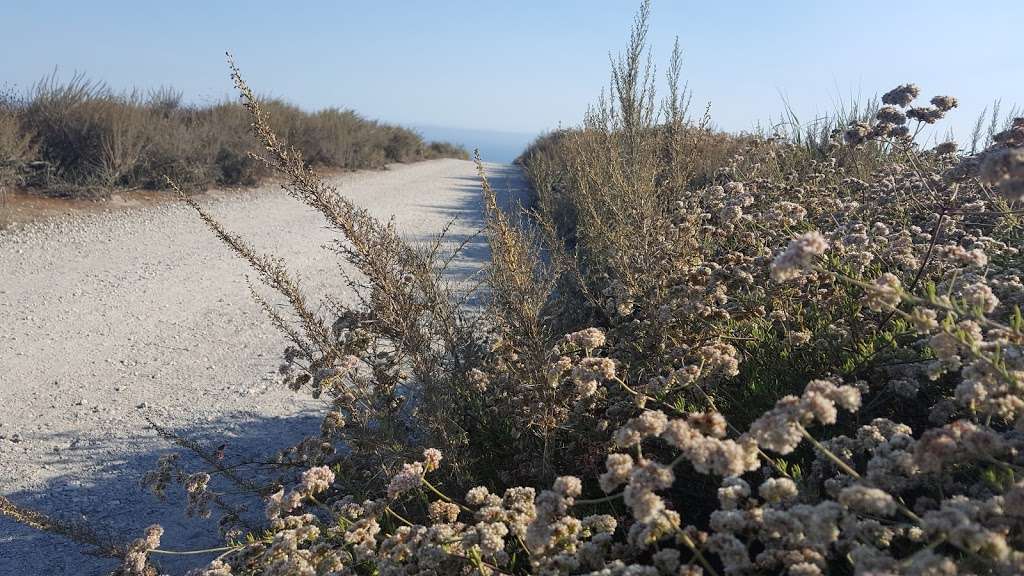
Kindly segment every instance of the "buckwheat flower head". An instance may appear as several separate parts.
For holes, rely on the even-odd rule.
[[[921,385],[916,380],[904,379],[901,378],[890,381],[887,386],[895,395],[906,398],[914,398],[918,393]]]
[[[460,510],[459,505],[441,500],[437,500],[430,503],[428,507],[428,517],[435,523],[451,523],[455,522],[459,514]]]
[[[215,560],[206,566],[195,569],[187,573],[186,576],[232,576],[233,574],[231,565],[219,560]]]
[[[609,453],[606,458],[606,472],[599,476],[599,483],[602,490],[606,493],[610,493],[626,482],[627,482],[632,471],[634,463],[633,459],[629,454],[619,453]]]
[[[739,372],[739,367],[738,352],[734,346],[721,342],[715,343],[701,347],[697,352],[703,364],[705,372],[718,371],[724,376],[729,377],[736,376]]]
[[[880,489],[858,485],[854,485],[842,489],[837,500],[844,506],[854,511],[877,516],[889,516],[896,512],[896,504],[891,495]]]
[[[660,435],[665,429],[668,423],[666,415],[660,411],[644,411],[640,416],[631,419],[615,432],[613,439],[617,447],[623,448],[636,445],[646,438]]]
[[[702,567],[696,564],[687,564],[679,567],[677,573],[676,571],[677,576],[704,576],[704,571]]]
[[[861,407],[861,391],[854,385],[838,385],[828,380],[817,379],[809,382],[802,397],[803,402],[810,403],[814,397],[823,397],[849,412],[855,412]],[[833,424],[834,420],[827,420],[818,415],[814,414],[820,423],[828,425]]]
[[[293,490],[285,494],[284,490],[282,489],[268,497],[266,512],[267,517],[272,520],[277,518],[282,514],[290,512],[301,505],[303,494],[301,490]]]
[[[940,361],[954,368],[959,368],[961,360],[959,355],[961,344],[959,340],[954,336],[946,332],[942,332],[933,335],[929,340],[929,345],[932,350]]]
[[[631,426],[643,436],[648,437],[658,436],[664,431],[668,421],[666,415],[659,410],[649,410],[642,413],[637,417],[631,421]]]
[[[210,475],[206,473],[197,473],[188,477],[184,485],[187,495],[188,506],[187,511],[187,515],[204,518],[208,518],[211,513],[209,505],[214,496],[209,492],[208,485],[210,479]]]
[[[940,509],[928,511],[923,515],[921,525],[929,539],[943,538],[958,547],[997,561],[1004,561],[1011,551],[1004,532],[988,529],[982,522],[982,518],[985,513],[981,502],[962,496],[954,496],[942,502]]]
[[[638,491],[652,491],[666,489],[672,486],[675,479],[672,469],[653,460],[641,459],[631,470],[629,478],[629,486],[635,494]]]
[[[877,312],[894,308],[901,302],[901,283],[898,277],[891,273],[886,272],[875,280],[873,284],[868,290],[866,296],[866,304],[870,310]]]
[[[929,548],[917,552],[910,557],[907,562],[907,574],[918,576],[956,576],[960,573],[956,563],[947,557],[939,555]]]
[[[580,478],[573,476],[561,476],[556,479],[552,489],[556,492],[567,498],[574,498],[579,496],[582,492],[582,484]]]
[[[703,434],[717,438],[724,438],[727,433],[727,422],[720,412],[694,412],[687,415],[687,423],[695,429]]]
[[[759,465],[758,461],[757,444],[753,439],[745,435],[736,440],[718,438],[706,436],[684,419],[674,419],[668,423],[661,437],[668,443],[678,449],[697,471],[704,474],[715,474],[726,477],[739,475],[745,472],[757,469]]]
[[[624,500],[627,506],[631,509],[634,519],[638,522],[646,524],[657,524],[667,509],[664,500],[659,496],[650,490],[634,489],[630,486],[627,486],[624,492]]]
[[[724,193],[728,196],[734,197],[740,195],[744,193],[745,187],[742,182],[735,181],[731,181],[724,185]]]
[[[777,402],[775,407],[761,416],[751,425],[750,432],[762,448],[785,454],[791,453],[802,440],[802,434],[799,426],[803,420],[807,420],[800,406],[800,399],[792,395],[786,395]]]
[[[998,187],[999,193],[1011,201],[1024,199],[1024,148],[1001,148],[984,153],[980,169],[980,179],[987,184]]]
[[[949,96],[935,96],[929,102],[938,109],[944,112],[951,110],[958,106],[958,101],[955,97]]]
[[[769,478],[762,483],[758,490],[758,494],[766,501],[772,503],[777,503],[787,501],[796,497],[798,493],[798,488],[793,480],[786,478]]]
[[[585,350],[590,350],[603,346],[606,341],[605,333],[601,329],[591,327],[566,335],[565,339],[571,344]]]
[[[479,392],[486,392],[490,384],[490,376],[485,372],[477,368],[473,368],[467,372],[466,377],[472,385],[475,390]],[[556,379],[569,368],[568,361],[563,368],[552,375],[553,379]],[[567,361],[570,359],[566,358]]]
[[[327,490],[334,481],[335,477],[334,473],[326,465],[309,469],[302,473],[301,490],[307,494],[313,495]]]
[[[675,533],[680,530],[681,519],[679,513],[673,510],[663,509],[659,514],[653,515],[650,522],[636,522],[631,526],[627,535],[627,542],[633,547],[640,550],[646,549],[666,536]],[[661,498],[654,495],[659,501]]]
[[[709,537],[707,543],[707,548],[716,553],[724,566],[727,574],[744,574],[752,567],[747,546],[732,534],[717,533]]]
[[[751,492],[749,484],[741,478],[737,477],[728,477],[723,479],[721,487],[718,489],[717,494],[722,510],[733,510],[737,509],[739,502],[749,496]]]
[[[988,314],[993,312],[999,304],[999,300],[994,294],[989,286],[983,282],[978,282],[965,287],[963,290],[963,296],[966,303],[972,307],[979,308],[983,313]]]
[[[843,138],[845,143],[850,146],[855,146],[859,145],[865,141],[871,133],[872,127],[868,124],[864,122],[857,122],[850,125],[843,133]]]
[[[788,566],[788,576],[821,576],[823,573],[821,567],[809,562],[799,562]]]
[[[576,385],[577,391],[583,398],[592,395],[597,389],[598,382],[613,379],[616,375],[616,366],[614,361],[608,358],[588,357],[581,360],[578,365],[574,366],[572,370],[572,380]]]
[[[646,525],[650,530],[640,539],[646,541],[665,524],[668,519],[673,518],[678,519],[678,515],[672,516],[663,499],[654,493],[655,490],[664,490],[671,487],[676,478],[670,467],[650,460],[641,460],[633,469],[630,475],[630,481],[623,493],[623,499],[633,512],[633,518],[639,523]]]
[[[861,400],[860,391],[852,385],[838,385],[827,380],[811,380],[801,397],[789,395],[784,397],[777,402],[774,408],[765,413],[750,426],[750,433],[760,447],[784,454],[791,453],[801,441],[803,436],[802,428],[815,421],[828,425],[835,423],[837,414],[836,405],[852,412],[859,409]]]
[[[923,471],[938,471],[951,464],[972,461],[981,458],[997,458],[1004,448],[1001,438],[997,434],[970,421],[961,419],[940,427],[926,430],[914,447],[914,459]]]
[[[122,572],[129,576],[147,576],[154,573],[147,570],[147,558],[149,551],[159,548],[160,544],[160,540],[164,532],[163,528],[159,525],[151,525],[146,529],[144,537],[134,540],[129,546],[123,559]]]
[[[937,329],[938,327],[937,314],[935,310],[918,306],[912,310],[910,320],[918,334],[927,334]]]
[[[612,534],[616,530],[618,523],[614,516],[606,514],[588,515],[582,519],[582,527],[593,534]]]
[[[897,105],[905,108],[920,94],[920,90],[915,84],[903,84],[885,93],[882,97],[883,104]]]
[[[536,517],[536,508],[535,504],[536,494],[535,489],[528,487],[513,487],[506,490],[502,498],[502,512],[503,520],[508,526],[511,532],[520,537],[524,536],[528,526]]]
[[[325,416],[321,424],[321,437],[330,437],[345,427],[347,423],[343,415],[337,411],[329,411]]]
[[[443,457],[441,451],[434,448],[429,448],[423,451],[424,461],[424,472],[430,472],[438,469],[441,461]]]
[[[807,344],[813,338],[813,333],[808,330],[801,330],[799,331],[795,331],[789,332],[786,336],[786,341],[793,346],[801,346]]]
[[[421,462],[403,464],[402,470],[392,478],[388,486],[387,491],[388,497],[393,499],[410,490],[416,489],[421,485],[425,471]]]
[[[727,533],[740,533],[752,525],[751,516],[748,512],[743,510],[732,509],[730,510],[717,510],[712,513],[709,518],[709,526],[714,532]]]
[[[723,207],[719,212],[719,218],[724,222],[734,222],[740,219],[743,215],[742,207],[733,204]]]
[[[821,233],[816,231],[812,231],[803,234],[790,242],[786,250],[777,256],[772,263],[770,273],[773,280],[777,282],[783,282],[797,277],[810,266],[814,258],[823,254],[828,249],[829,244]]]
[[[680,553],[677,549],[667,548],[655,553],[652,557],[652,561],[657,570],[657,574],[677,574],[680,567]]]
[[[932,150],[938,155],[948,155],[956,153],[958,149],[958,144],[954,141],[949,141],[938,144]]]
[[[876,119],[884,123],[896,125],[902,125],[906,123],[906,116],[902,110],[895,106],[887,105],[880,108],[876,114]]]
[[[1013,119],[1011,126],[1008,129],[993,135],[993,140],[997,143],[1011,147],[1020,147],[1024,146],[1024,118],[1018,117]]]
[[[481,486],[477,486],[468,491],[465,498],[467,504],[474,506],[480,506],[485,502],[489,494],[488,488]]]
[[[939,251],[945,256],[963,266],[981,268],[985,267],[988,263],[988,257],[984,251],[979,248],[975,248],[968,250],[960,246],[944,246]]]
[[[783,201],[778,204],[772,212],[773,216],[777,216],[781,224],[787,226],[791,226],[804,220],[807,215],[807,210],[799,204],[787,201]]]
[[[534,555],[544,555],[552,551],[567,548],[573,548],[578,540],[578,536],[582,528],[580,520],[567,514],[574,501],[568,494],[577,493],[579,479],[572,477],[562,477],[555,480],[555,489],[542,491],[535,501],[535,516],[527,527],[524,541]]]
[[[909,118],[914,119],[927,124],[933,124],[944,117],[944,111],[938,108],[931,106],[924,107],[915,107],[908,109],[907,114]]]

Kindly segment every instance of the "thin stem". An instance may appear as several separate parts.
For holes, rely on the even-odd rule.
[[[148,551],[148,553],[170,555],[179,555],[183,556],[188,555],[196,555],[220,552],[229,552],[242,549],[242,546],[229,546],[225,547],[221,547],[197,550],[183,551],[176,551],[160,549],[153,549]]]
[[[596,499],[575,500],[572,506],[587,505],[595,505],[614,501],[622,498],[624,494],[622,491],[617,493]]]
[[[389,506],[385,506],[385,510],[392,515],[397,519],[409,527],[413,527],[414,525],[413,523],[396,512]]]
[[[456,501],[439,491],[430,481],[423,477],[422,483],[432,492],[446,502],[455,504],[464,511],[472,513],[472,509],[469,508]]]
[[[683,543],[690,549],[701,564],[712,576],[719,576],[717,572],[695,544],[682,529],[678,530],[679,536]]]
[[[799,430],[806,440],[807,440],[817,449],[831,461],[841,470],[846,474],[858,480],[863,480],[862,476],[845,462],[829,450],[816,439],[800,424],[796,424]]]

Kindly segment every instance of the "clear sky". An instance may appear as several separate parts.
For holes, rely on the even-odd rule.
[[[198,0],[151,1],[4,0],[0,16],[0,83],[24,87],[56,69],[63,77],[79,70],[116,88],[174,86],[193,101],[217,99],[231,92],[223,51],[232,50],[251,85],[260,93],[278,95],[309,109],[334,105],[352,108],[368,116],[401,123],[533,133],[577,122],[608,80],[608,54],[624,47],[637,1],[517,1],[467,0],[330,2],[326,1]],[[962,1],[762,0],[749,2],[654,0],[651,38],[659,68],[663,70],[676,34],[685,52],[685,73],[698,108],[710,100],[716,125],[729,130],[748,129],[781,113],[783,94],[804,119],[832,109],[840,99],[877,94],[905,81],[919,84],[926,95],[951,94],[963,103],[947,123],[961,136],[984,106],[1001,97],[1005,103],[1024,103],[1024,51],[1021,47],[1024,0]]]

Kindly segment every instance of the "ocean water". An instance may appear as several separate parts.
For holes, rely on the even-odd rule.
[[[509,132],[455,128],[425,125],[414,125],[410,127],[419,132],[427,141],[447,141],[464,146],[472,154],[473,149],[479,149],[482,159],[487,162],[510,163],[540,134],[525,132]]]

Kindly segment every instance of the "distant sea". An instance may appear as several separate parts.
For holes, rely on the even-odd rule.
[[[510,163],[540,134],[455,128],[415,124],[410,126],[424,137],[427,141],[447,141],[464,146],[472,154],[473,149],[479,149],[482,159],[486,162]]]

